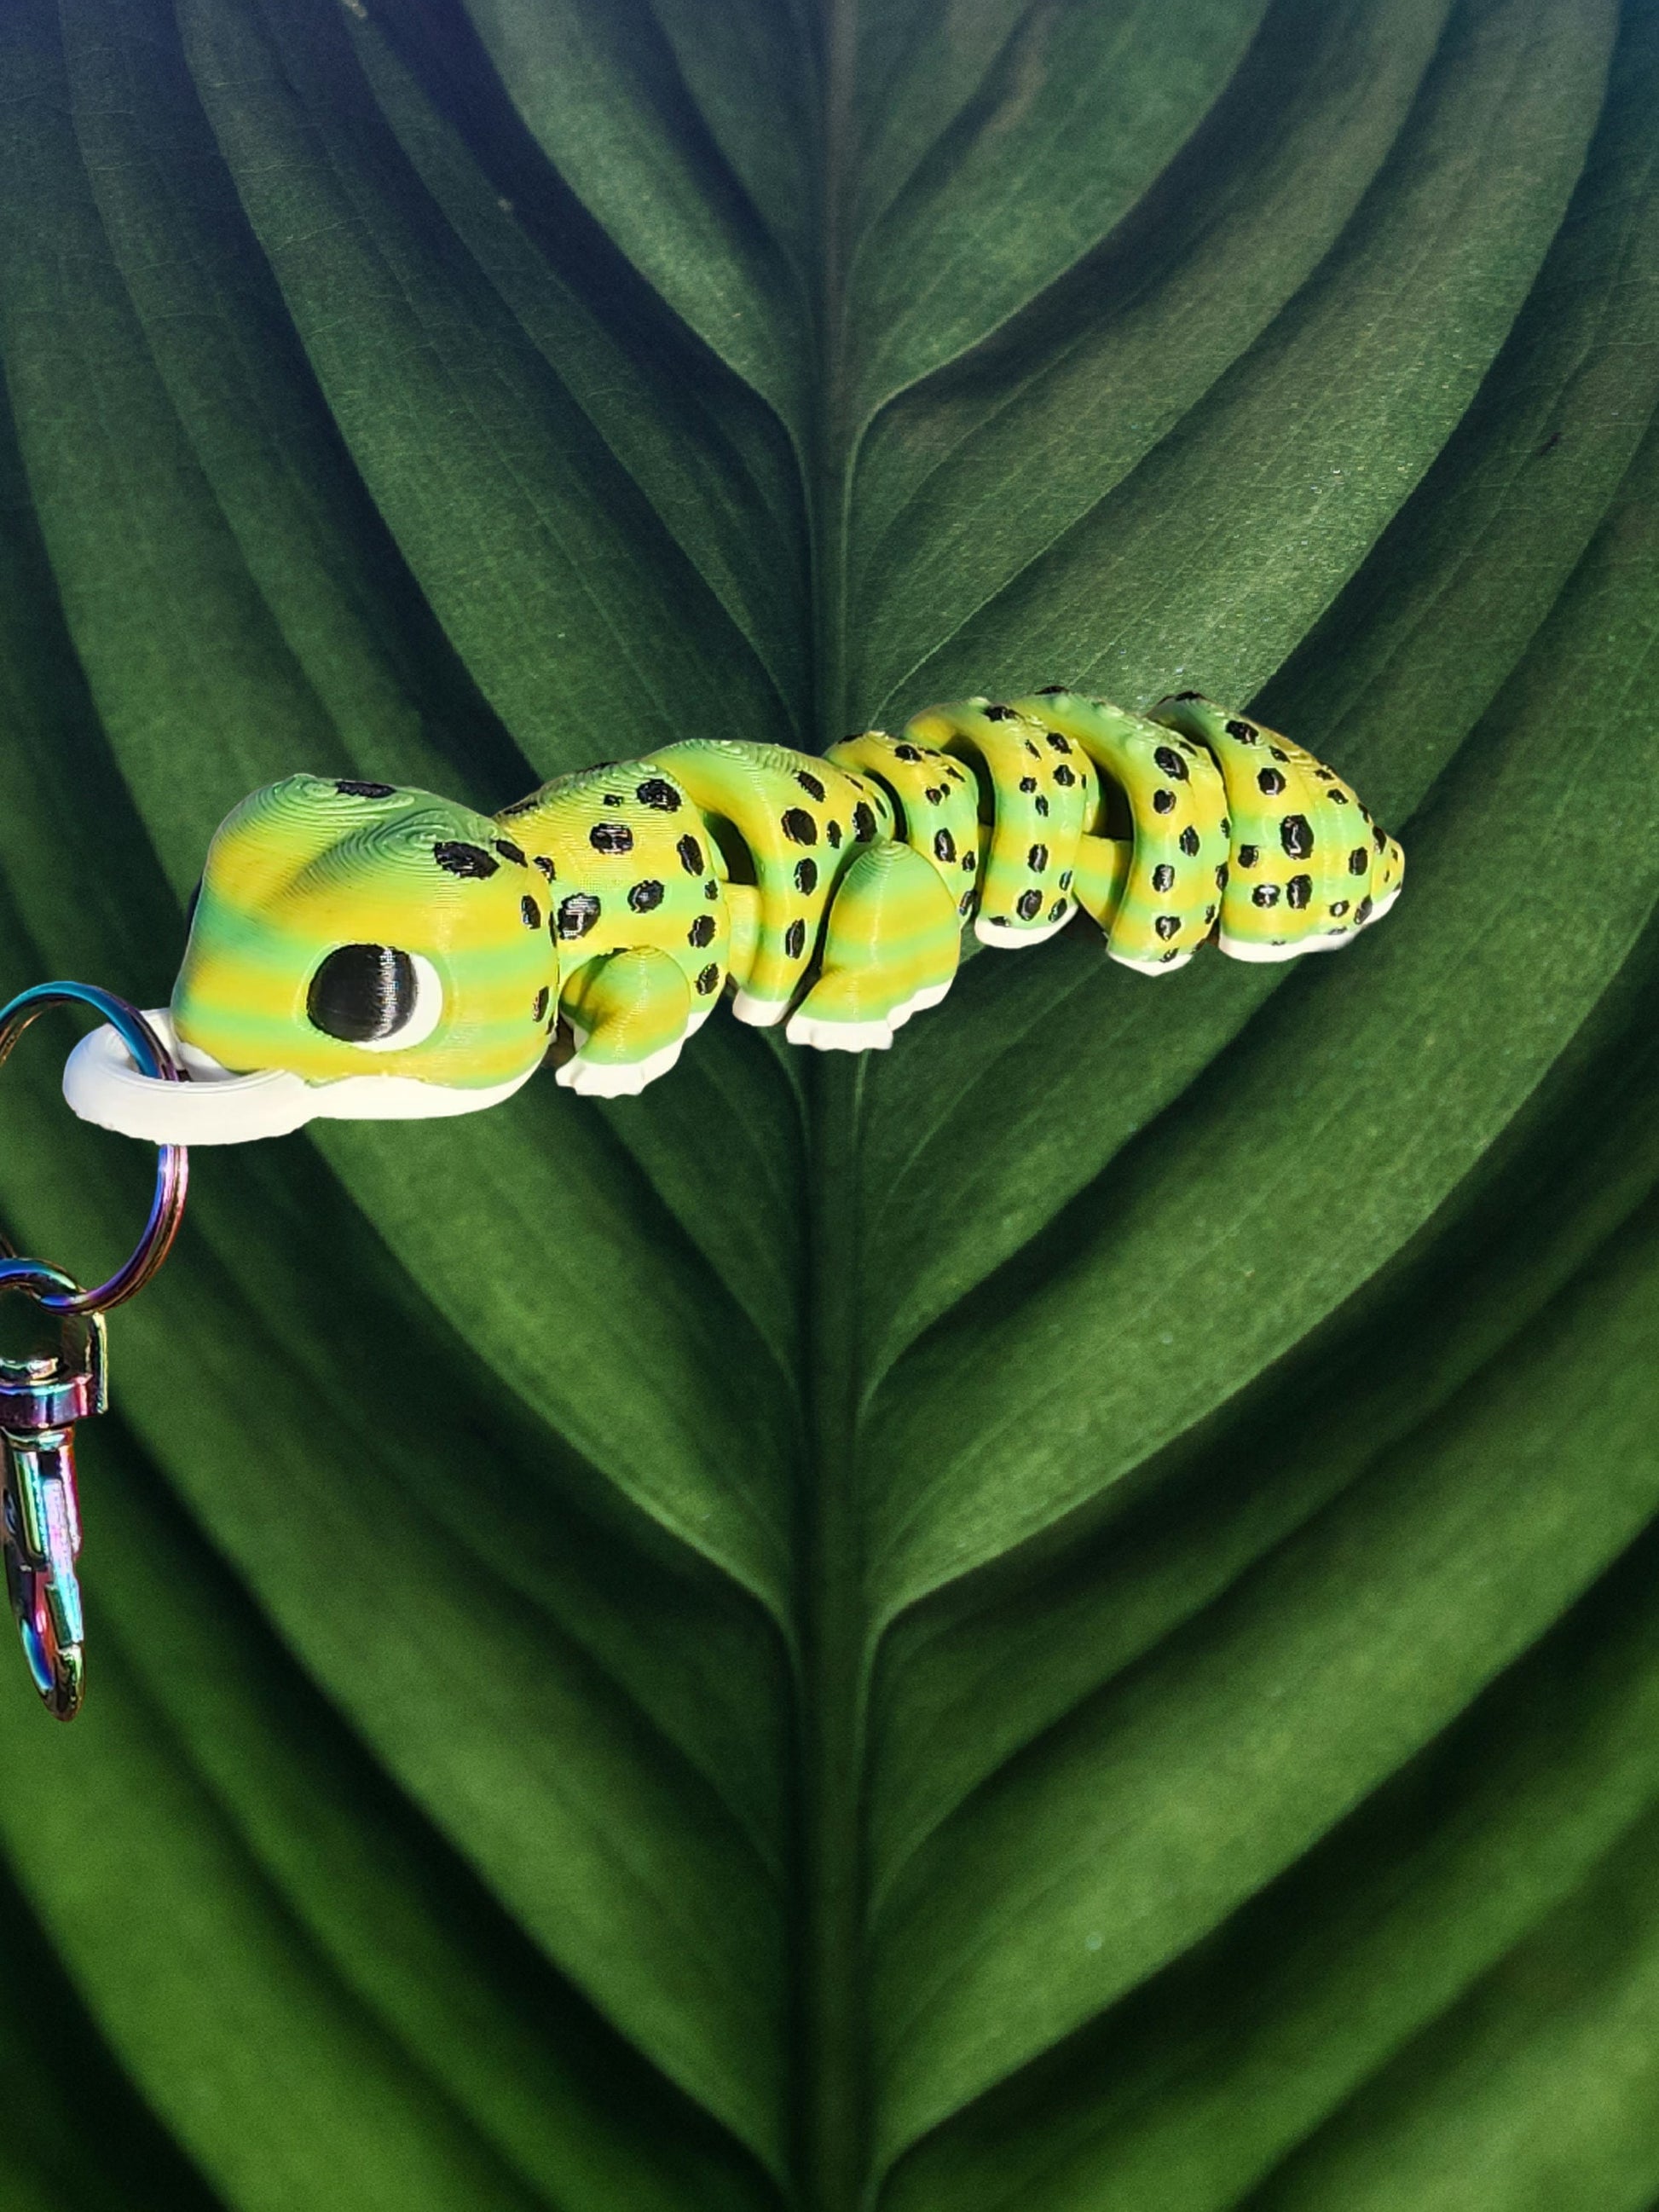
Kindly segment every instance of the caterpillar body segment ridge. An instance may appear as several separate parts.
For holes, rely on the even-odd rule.
[[[1146,976],[1176,971],[1207,941],[1236,959],[1266,963],[1339,948],[1384,914],[1400,892],[1403,856],[1340,776],[1275,732],[1187,691],[1139,714],[1060,686],[1001,702],[981,698],[925,709],[897,736],[863,731],[815,757],[779,747],[696,738],[556,779],[492,818],[422,792],[299,775],[252,794],[213,838],[170,1011],[171,1029],[198,1081],[146,1085],[105,1048],[83,1053],[70,1103],[88,1117],[155,1139],[232,1142],[323,1115],[363,1117],[453,1113],[496,1102],[529,1079],[561,1027],[574,1045],[556,1079],[590,1095],[629,1096],[667,1071],[725,994],[737,1018],[816,1049],[877,1050],[951,988],[964,929],[1000,951],[1042,944],[1083,911],[1103,930],[1111,958]]]

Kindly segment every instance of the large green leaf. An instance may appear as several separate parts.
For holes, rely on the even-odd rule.
[[[0,1680],[7,1972],[0,1996],[0,2198],[8,2207],[391,2212],[1642,2212],[1659,2200],[1659,750],[1650,726],[1659,658],[1659,9],[1638,0],[14,0],[0,15],[0,974],[71,973],[160,1001],[209,833],[247,788],[299,768],[386,775],[497,807],[557,770],[714,732],[812,746],[945,696],[1083,682],[1133,703],[1188,684],[1257,708],[1353,778],[1409,851],[1399,912],[1340,960],[1254,970],[1211,957],[1160,985],[1113,966],[1083,925],[1025,961],[974,957],[949,1001],[874,1062],[818,1064],[722,1020],[641,1100],[595,1106],[542,1081],[476,1121],[351,1127],[198,1158],[188,1228],[163,1277],[114,1323],[116,1410],[82,1437],[92,1690],[73,1731],[49,1729],[15,1664]],[[39,1030],[0,1085],[0,1209],[15,1237],[85,1269],[117,1253],[143,1200],[148,1157],[68,1121]]]

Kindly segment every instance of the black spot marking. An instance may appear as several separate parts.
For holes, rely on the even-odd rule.
[[[1240,743],[1253,745],[1258,742],[1258,734],[1253,726],[1242,719],[1232,718],[1227,720],[1224,725],[1226,734]]]
[[[704,862],[702,847],[696,837],[689,834],[679,839],[676,848],[683,867],[689,875],[700,875],[703,871]]]
[[[1326,794],[1333,803],[1344,805],[1350,803],[1348,793],[1333,784]]]
[[[1370,918],[1374,908],[1374,901],[1368,896],[1361,899],[1355,911],[1354,920],[1356,927],[1363,927]]]
[[[521,848],[510,840],[496,839],[493,841],[495,851],[516,866],[524,866],[527,865],[526,855]]]
[[[1279,896],[1279,888],[1272,883],[1265,883],[1256,886],[1252,892],[1253,903],[1261,908],[1271,908],[1278,903]]]
[[[781,819],[781,826],[786,836],[793,842],[810,847],[817,842],[817,826],[812,817],[803,809],[791,808],[784,811]]]
[[[1340,918],[1347,914],[1349,903],[1346,900],[1338,900],[1331,902],[1329,911],[1332,916]]]
[[[1286,904],[1292,909],[1302,910],[1310,904],[1312,894],[1312,881],[1310,875],[1299,873],[1290,878],[1285,888]]]
[[[356,944],[337,947],[323,959],[312,977],[307,1000],[307,1017],[314,1029],[339,1041],[368,1044],[388,1038],[406,1024],[415,1011],[417,994],[414,964],[406,951],[381,945]]]
[[[664,812],[678,811],[682,803],[681,794],[671,782],[660,778],[649,778],[636,787],[635,798],[641,804]]]
[[[1040,911],[1042,904],[1042,894],[1034,889],[1022,893],[1016,903],[1016,912],[1022,920],[1030,921],[1036,919]]]
[[[1023,793],[1035,793],[1037,789],[1036,778],[1028,775],[1021,779],[1018,788]]]
[[[1189,858],[1197,856],[1200,848],[1200,841],[1196,829],[1190,825],[1182,832],[1179,841],[1180,850]]]
[[[1159,894],[1166,893],[1173,889],[1175,881],[1175,872],[1172,866],[1166,864],[1160,864],[1152,870],[1152,883],[1153,890]]]
[[[1213,922],[1218,910],[1214,903],[1206,906],[1204,915],[1204,920],[1206,925]]]
[[[546,879],[550,882],[556,879],[556,866],[550,859],[544,855],[536,855],[533,864],[544,875]]]
[[[843,832],[839,821],[831,818],[825,823],[825,839],[831,849],[839,849],[842,842]]]
[[[1152,804],[1155,811],[1161,814],[1167,814],[1175,811],[1177,803],[1176,794],[1167,788],[1161,788],[1153,793]]]
[[[1244,869],[1253,868],[1258,864],[1261,856],[1259,846],[1246,843],[1239,848],[1235,857],[1238,865]]]
[[[1312,854],[1315,842],[1312,830],[1305,817],[1291,814],[1284,817],[1280,824],[1280,837],[1283,848],[1287,856],[1297,859],[1305,859]]]
[[[625,854],[632,850],[634,843],[633,830],[625,824],[602,823],[593,824],[589,832],[589,842],[597,852],[614,856]]]
[[[805,950],[806,935],[805,921],[798,919],[790,924],[784,935],[784,947],[786,954],[791,960],[801,958]]]
[[[921,751],[913,744],[900,743],[894,745],[895,758],[909,762],[919,762],[922,757]]]
[[[720,896],[719,885],[715,878],[710,878],[704,884],[704,897],[710,902],[717,901]]]
[[[1288,762],[1290,757],[1286,752],[1278,746],[1270,744],[1268,749],[1272,757],[1282,763]]]
[[[1181,927],[1180,918],[1172,915],[1163,915],[1157,917],[1154,926],[1156,933],[1159,939],[1167,941],[1178,934]]]
[[[1056,785],[1061,787],[1071,787],[1076,785],[1077,780],[1074,771],[1068,766],[1062,763],[1054,769],[1054,780]]]
[[[1048,817],[1051,810],[1048,799],[1044,795],[1038,795],[1034,801],[1035,810],[1038,816],[1045,818]]]
[[[395,787],[375,781],[352,780],[337,780],[335,785],[336,791],[342,795],[369,799],[379,799],[395,795]]]
[[[699,973],[696,981],[696,988],[698,994],[705,996],[712,994],[719,986],[720,971],[717,964],[710,963]]]
[[[544,986],[538,991],[532,1006],[532,1021],[539,1024],[545,1018],[548,1007],[550,994],[548,988]]]
[[[1062,872],[1058,880],[1060,890],[1070,890],[1073,879],[1073,870],[1068,869]]]
[[[716,923],[713,916],[704,914],[696,917],[689,929],[687,941],[693,947],[702,949],[713,942],[716,933]]]
[[[1024,742],[1024,748],[1026,751],[1031,757],[1040,759],[1041,754],[1038,747],[1033,740],[1027,738]]]
[[[825,787],[819,779],[808,771],[796,771],[796,781],[815,800],[822,802],[825,796]]]
[[[458,841],[442,841],[434,846],[434,857],[440,867],[457,877],[484,880],[497,872],[500,864],[493,856],[477,845]]]
[[[1218,866],[1215,871],[1215,879],[1218,889],[1224,889],[1229,878],[1229,868],[1225,863]]]
[[[977,855],[972,850],[964,850],[962,858],[962,863],[965,872],[971,874],[975,872],[977,865]]]
[[[958,914],[965,917],[970,911],[974,902],[974,892],[970,890],[963,894],[958,902]]]
[[[1379,827],[1373,825],[1375,842],[1379,851],[1386,851],[1388,841],[1386,833]]]
[[[577,892],[568,895],[560,903],[555,921],[558,939],[568,940],[580,939],[586,934],[598,921],[601,909],[599,898],[591,894]]]
[[[526,926],[532,929],[539,930],[541,924],[541,914],[537,901],[526,893],[521,899],[521,917]]]
[[[931,805],[937,805],[942,804],[947,794],[943,787],[929,787],[924,791],[924,799]]]
[[[1154,750],[1154,762],[1161,772],[1176,781],[1188,780],[1188,771],[1185,761],[1180,753],[1170,746],[1160,745]]]
[[[541,803],[540,796],[533,794],[527,798],[511,804],[497,811],[497,819],[504,819],[520,817],[536,811]]]
[[[953,862],[957,856],[955,843],[949,829],[941,829],[936,833],[933,842],[933,851],[936,858],[942,863],[948,864]]]
[[[626,804],[625,795],[618,793],[606,793],[602,795],[602,802],[606,807],[619,808]]]
[[[1072,687],[1061,684],[1050,684],[1040,688],[1036,696],[1066,696],[1070,691]]]
[[[1160,963],[1165,964],[1174,962],[1179,956],[1179,948],[1172,948],[1159,956]]]
[[[876,836],[877,827],[876,818],[872,810],[867,803],[860,801],[854,806],[852,821],[854,837],[859,842],[871,842]]]
[[[1046,845],[1039,843],[1032,846],[1029,850],[1027,864],[1033,872],[1041,873],[1047,868],[1049,861],[1049,851]]]
[[[1259,772],[1256,779],[1259,790],[1267,796],[1275,796],[1283,793],[1285,787],[1285,780],[1278,770],[1268,769]]]
[[[818,879],[818,872],[816,862],[808,857],[797,863],[794,872],[794,880],[798,891],[810,896],[816,890]]]
[[[1068,902],[1063,898],[1057,898],[1048,910],[1048,919],[1052,921],[1059,921],[1065,916],[1068,910]]]
[[[988,720],[998,721],[1018,719],[1012,708],[1001,704],[994,704],[983,708],[984,718]]]
[[[665,895],[665,887],[660,880],[645,878],[630,888],[628,902],[633,911],[643,914],[653,910],[661,903]]]
[[[1349,872],[1355,876],[1363,876],[1368,872],[1370,866],[1370,848],[1363,846],[1352,849],[1349,856],[1348,866]]]

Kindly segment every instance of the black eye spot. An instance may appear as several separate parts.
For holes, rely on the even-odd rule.
[[[1175,881],[1175,872],[1172,866],[1167,864],[1160,864],[1152,871],[1152,882],[1153,890],[1161,894],[1169,892],[1173,888]]]
[[[540,910],[535,899],[527,894],[521,898],[521,916],[526,926],[532,929],[539,929],[541,922]]]
[[[808,857],[798,862],[794,871],[794,879],[797,889],[804,895],[811,896],[816,889],[818,879],[817,865]]]
[[[395,787],[380,782],[353,780],[336,780],[335,789],[342,795],[369,799],[379,799],[395,795]]]
[[[600,914],[600,902],[597,896],[587,893],[577,892],[568,895],[560,903],[555,920],[557,937],[568,940],[580,939],[593,927]]]
[[[589,842],[597,852],[611,855],[623,855],[632,850],[634,843],[633,831],[626,824],[601,822],[593,825],[589,831]]]
[[[307,1001],[307,1017],[314,1028],[337,1040],[359,1043],[376,1042],[394,1035],[413,1015],[416,997],[416,975],[410,956],[401,951],[378,945],[350,945],[337,948],[323,960],[312,978]]]
[[[825,787],[818,778],[806,771],[797,771],[796,775],[797,783],[815,800],[822,802],[825,796]]]
[[[688,932],[688,944],[696,948],[702,948],[713,942],[717,931],[714,918],[705,914],[696,917]]]
[[[793,842],[810,847],[817,842],[817,826],[812,817],[803,809],[792,808],[785,811],[781,817],[781,826],[786,836]]]
[[[665,887],[659,880],[647,879],[636,884],[629,891],[629,903],[631,909],[642,914],[652,910],[660,904],[665,895]]]
[[[677,851],[683,867],[688,874],[699,875],[703,872],[703,856],[702,848],[696,838],[688,834],[678,841]]]
[[[805,945],[805,926],[803,921],[798,919],[788,927],[785,933],[784,945],[787,956],[792,959],[799,959],[804,952]]]
[[[710,963],[701,971],[696,978],[696,988],[699,994],[707,996],[713,994],[718,987],[720,980],[720,969],[715,963]]]
[[[645,805],[666,812],[678,811],[682,802],[680,794],[672,784],[661,778],[651,778],[641,783],[635,792],[636,799]]]
[[[510,840],[498,838],[493,842],[495,851],[514,864],[523,866],[527,865],[526,855],[521,848]]]
[[[442,841],[434,846],[434,857],[440,867],[459,878],[487,879],[497,872],[500,865],[495,858],[474,843],[454,841]]]

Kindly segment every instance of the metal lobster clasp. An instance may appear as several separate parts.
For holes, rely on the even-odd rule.
[[[15,1358],[0,1357],[0,1498],[3,1506],[3,1549],[8,1589],[31,1674],[47,1708],[59,1719],[72,1719],[80,1704],[83,1680],[82,1604],[75,1564],[81,1540],[72,1428],[76,1421],[103,1411],[106,1401],[105,1322],[100,1313],[70,1313],[57,1317],[57,1351]]]

